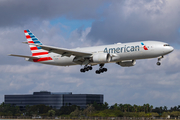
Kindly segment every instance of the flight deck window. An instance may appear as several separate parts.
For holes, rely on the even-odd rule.
[[[164,44],[164,46],[171,46],[168,44]]]

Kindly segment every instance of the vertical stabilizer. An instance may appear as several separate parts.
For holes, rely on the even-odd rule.
[[[33,58],[34,57],[38,57],[41,59],[33,59],[34,62],[38,62],[43,61],[52,60],[51,56],[50,58],[49,56],[48,53],[49,55],[48,51],[41,49],[41,47],[36,47],[38,46],[32,44],[36,44],[41,45],[43,44],[37,39],[39,38],[35,37],[35,35],[29,30],[24,30],[25,35],[28,43],[30,43],[29,46],[32,53]]]

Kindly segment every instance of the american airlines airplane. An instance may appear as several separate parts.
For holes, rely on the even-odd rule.
[[[62,66],[81,65],[85,66],[79,71],[83,73],[87,71],[92,70],[92,66],[100,64],[99,65],[99,69],[95,71],[96,75],[107,71],[107,68],[103,68],[106,63],[115,63],[123,67],[128,67],[133,66],[136,64],[136,60],[141,59],[158,58],[157,66],[161,65],[160,60],[166,55],[170,53],[175,49],[168,44],[163,42],[153,41],[145,41],[126,43],[120,43],[108,45],[89,47],[84,48],[68,49],[50,46],[43,45],[35,35],[29,30],[24,30],[25,35],[27,40],[27,42],[22,42],[28,44],[32,53],[32,56],[10,54],[10,56],[23,57],[27,61],[51,65]]]

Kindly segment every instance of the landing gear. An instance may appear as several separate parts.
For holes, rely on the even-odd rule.
[[[161,64],[161,62],[160,62],[163,57],[164,56],[160,56],[159,58],[158,56],[158,62],[156,63],[159,67]]]
[[[157,65],[160,66],[162,64],[159,62],[157,62]]]
[[[104,64],[99,64],[100,67],[99,70],[96,70],[95,73],[98,74],[105,72],[107,72],[107,68],[103,68]],[[85,73],[87,71],[92,70],[92,66],[89,66],[85,65],[83,69],[82,67],[80,70],[80,72]]]
[[[84,68],[80,69],[80,72],[85,72],[91,70],[92,70],[92,66],[86,66],[88,65],[84,66]]]
[[[98,71],[97,69],[95,73],[98,74],[105,72],[107,72],[107,68],[103,68],[104,64],[101,64],[99,65],[100,67]]]

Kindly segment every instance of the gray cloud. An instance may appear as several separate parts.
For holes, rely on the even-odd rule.
[[[4,26],[5,27],[15,25],[15,26],[28,24],[28,23],[32,21],[35,22],[45,20],[49,20],[64,16],[68,18],[69,19],[94,19],[99,18],[99,14],[97,14],[97,11],[98,7],[103,6],[104,0],[88,1],[90,0],[78,0],[74,1],[68,0],[55,1],[43,0],[31,0],[31,2],[29,2],[22,0],[15,0],[17,1],[11,0],[7,0],[9,1],[0,1],[0,17],[1,15],[0,23],[0,27]]]
[[[179,4],[180,6],[180,1],[177,0],[173,1],[158,0],[144,1],[140,0],[136,1],[127,0],[123,2],[114,1],[111,5],[104,16],[106,16],[104,20],[100,21],[95,21],[92,25],[91,31],[88,36],[89,38],[90,39],[95,41],[100,40],[106,43],[119,42],[126,42],[144,40],[156,40],[169,42],[174,43],[180,40],[179,33],[180,23],[179,21],[180,17],[179,12],[180,14]]]

